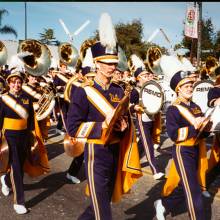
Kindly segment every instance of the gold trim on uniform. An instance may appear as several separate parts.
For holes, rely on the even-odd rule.
[[[22,118],[27,119],[29,115],[27,111],[22,105],[18,104],[16,100],[15,100],[7,94],[4,94],[2,97],[2,99],[7,106],[9,107],[14,111]]]
[[[188,135],[188,127],[182,127],[184,128],[179,128],[178,130],[178,134],[177,141],[182,141],[186,140],[186,139]]]
[[[93,87],[88,86],[84,88],[86,92],[87,96],[89,100],[97,109],[99,111],[106,117],[109,112],[113,110],[114,110],[113,106],[109,103],[105,97],[96,89]]]
[[[138,122],[140,127],[140,131],[143,137],[143,143],[145,150],[145,151],[147,155],[147,157],[149,164],[151,164],[152,169],[153,167],[154,174],[157,173],[157,172],[153,164],[152,163],[150,155],[149,149],[146,138],[144,131],[143,125],[142,122],[142,118],[141,116],[143,115],[139,114],[138,115]]]
[[[195,118],[193,114],[186,108],[180,105],[173,105],[176,106],[178,110],[179,110],[181,114],[190,124],[194,125],[195,123]]]
[[[25,119],[20,119],[8,118],[4,118],[3,125],[3,129],[8,130],[22,130],[27,129],[27,120]]]
[[[95,218],[96,220],[100,220],[100,216],[98,204],[96,196],[94,181],[94,144],[88,144],[88,171],[89,187],[94,208]]]
[[[189,185],[187,179],[186,172],[185,174],[185,169],[182,158],[180,150],[181,150],[181,147],[180,146],[176,146],[176,151],[177,159],[179,166],[182,177],[183,177],[182,180],[185,187],[187,198],[191,220],[196,220],[195,211],[194,209],[192,197]]]
[[[87,138],[91,132],[91,131],[95,124],[95,122],[88,122],[84,123],[84,122],[80,125],[79,129],[78,129],[75,137],[80,138]]]
[[[67,83],[69,79],[62,74],[61,73],[57,73],[58,78],[62,80],[66,83]]]
[[[33,97],[37,99],[40,99],[41,98],[41,94],[36,92],[36,91],[29,86],[27,85],[23,85],[22,88],[23,90]]]

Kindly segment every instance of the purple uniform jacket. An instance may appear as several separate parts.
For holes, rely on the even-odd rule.
[[[35,130],[34,129],[34,113],[32,99],[31,101],[30,97],[22,92],[19,97],[16,97],[10,93],[7,93],[8,95],[24,108],[25,108],[28,113],[27,124],[27,129],[23,130],[5,130],[5,134],[8,135],[15,135],[20,133],[24,133],[27,131]],[[3,126],[4,118],[19,119],[21,119],[21,117],[4,102],[1,97],[0,102],[0,130],[2,130]]]
[[[69,135],[74,137],[78,137],[77,135],[80,128],[88,126],[92,125],[90,130],[87,134],[86,138],[91,139],[97,139],[101,138],[102,130],[102,123],[105,119],[105,117],[94,105],[93,100],[89,100],[86,93],[85,89],[82,87],[75,87],[72,91],[70,104],[67,115],[67,130]],[[94,81],[93,87],[98,90],[98,91],[110,104],[114,108],[116,108],[118,104],[123,97],[124,93],[123,89],[117,84],[111,83],[107,90],[103,90],[101,86],[96,82]]]
[[[194,125],[187,120],[186,119],[175,105],[170,105],[166,113],[166,126],[168,134],[172,141],[176,142],[181,141],[186,141],[186,140],[197,136],[198,132],[199,131],[194,128]],[[190,111],[194,117],[204,116],[201,110],[201,109],[198,105],[191,101],[189,106],[182,102],[178,103],[180,105],[184,107]]]

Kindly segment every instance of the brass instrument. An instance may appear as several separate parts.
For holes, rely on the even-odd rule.
[[[34,76],[39,76],[47,73],[51,63],[51,55],[50,51],[46,45],[44,45],[38,41],[30,39],[31,40],[25,40],[20,43],[18,49],[18,56],[22,61],[24,63],[24,67],[26,71],[30,74]]]
[[[212,80],[215,80],[216,76],[215,75],[215,71],[216,69],[219,65],[218,61],[215,57],[209,56],[208,56],[205,63],[206,72],[210,77]]]
[[[79,75],[77,74],[75,75],[71,78],[70,78],[65,87],[64,94],[64,99],[68,102],[70,103],[70,94],[73,82],[74,83],[76,83],[79,78]]]
[[[7,61],[8,56],[7,52],[7,48],[6,47],[3,43],[4,42],[0,41],[0,66],[5,65]]]
[[[38,121],[40,121],[44,119],[52,112],[54,107],[55,107],[55,95],[53,90],[54,89],[48,86],[44,86],[39,88],[40,91],[38,92],[42,93],[42,95],[40,99],[38,101],[36,105],[39,107],[35,110],[36,114],[36,117]]]
[[[155,74],[156,75],[162,75],[163,73],[160,66],[160,58],[162,57],[162,53],[160,49],[158,47],[152,46],[154,47],[151,47],[147,50],[146,61],[149,68],[151,72]]]
[[[60,57],[60,62],[61,62],[67,65],[67,66],[71,66],[74,67],[76,65],[78,57],[79,57],[78,51],[72,44],[68,43],[61,43],[63,44],[59,45],[58,49],[59,59]]]
[[[83,60],[84,59],[86,54],[86,50],[96,43],[96,40],[94,39],[89,39],[85,40],[82,44],[80,48],[80,59]]]
[[[8,164],[9,160],[9,147],[6,139],[4,135],[1,137],[0,152],[0,173],[6,173],[8,168],[9,168]]]

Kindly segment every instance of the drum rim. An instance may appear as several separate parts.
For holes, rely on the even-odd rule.
[[[202,83],[209,83],[214,86],[214,82],[210,80],[206,79],[200,81],[198,81],[193,85],[193,89],[194,91],[195,87]]]
[[[140,94],[139,101],[142,106],[144,106],[143,103],[142,99],[142,95],[143,89],[144,89],[146,85],[150,84],[150,85],[152,84],[159,88],[160,92],[161,90],[162,100],[160,106],[160,107],[157,111],[153,112],[149,112],[146,108],[144,108],[144,112],[147,114],[152,115],[157,114],[162,108],[164,101],[164,95],[162,87],[161,88],[160,84],[153,80],[152,80],[145,82],[142,86],[140,92]]]

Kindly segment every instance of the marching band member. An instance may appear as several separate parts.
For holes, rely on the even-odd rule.
[[[24,176],[23,166],[29,150],[29,133],[34,130],[34,113],[32,101],[29,96],[25,95],[22,91],[22,85],[23,79],[20,72],[15,72],[10,74],[7,78],[7,82],[9,86],[9,92],[5,94],[1,97],[0,104],[0,123],[1,135],[4,135],[8,143],[9,149],[9,163],[10,169],[6,174],[1,177],[2,188],[2,192],[5,196],[9,195],[11,186],[14,193],[14,208],[17,214],[24,214],[28,211],[25,206],[24,190],[23,185],[23,174]]]
[[[208,96],[208,105],[209,107],[213,107],[219,105],[220,105],[220,67],[217,67],[215,71],[216,79],[214,85],[214,87],[209,89]]]
[[[170,168],[170,172],[162,192],[162,199],[157,200],[154,204],[156,211],[156,217],[160,220],[165,220],[164,216],[166,211],[168,212],[173,210],[185,199],[187,206],[189,215],[191,220],[196,219],[203,220],[201,219],[206,219],[203,204],[201,187],[199,182],[198,173],[198,169],[200,169],[201,163],[206,163],[206,154],[204,155],[202,151],[203,148],[199,146],[201,139],[208,133],[204,132],[199,138],[198,136],[199,130],[204,120],[203,114],[199,106],[191,101],[193,89],[193,80],[187,76],[186,72],[180,71],[175,73],[171,79],[170,84],[171,88],[177,93],[177,98],[173,104],[169,106],[166,115],[166,124],[168,135],[174,143],[172,154],[173,160]]]
[[[81,64],[81,70],[79,73],[75,73],[77,74],[74,81],[71,84],[70,95],[73,94],[77,87],[81,86],[84,82],[86,77],[87,80],[92,80],[87,78],[90,77],[91,71],[94,67],[94,63],[92,58],[89,54],[85,52],[85,57],[83,57],[83,60]],[[82,153],[82,154],[74,158],[71,163],[66,175],[67,179],[71,180],[72,182],[77,184],[81,182],[80,181],[77,177],[77,175],[83,163],[84,159],[84,153]],[[69,106],[71,98],[72,97],[67,98],[64,92],[64,96],[65,104],[66,108],[64,112],[64,119],[66,125],[67,123],[67,113]],[[81,53],[83,53],[83,50],[89,51],[87,49],[91,47],[92,43],[96,43],[93,41],[91,41],[87,40],[83,43],[84,47],[83,49],[81,45]],[[89,47],[86,45],[90,45]],[[78,74],[78,78],[77,76]]]
[[[65,86],[69,79],[69,77],[67,75],[67,65],[65,63],[61,62],[60,63],[60,72],[56,73],[55,78],[54,76],[53,83],[54,85],[57,89],[57,93],[60,94],[61,94],[56,101],[58,101],[55,103],[57,103],[59,111],[58,114],[58,119],[57,117],[58,122],[56,128],[57,128],[57,132],[62,135],[64,134],[64,131],[62,131],[63,125],[62,116],[60,112],[60,110],[61,112],[63,107],[64,102],[64,98],[62,94],[64,93]]]
[[[216,78],[214,83],[214,87],[210,88],[208,92],[208,103],[207,103],[210,108],[213,108],[220,105],[220,67],[217,67],[215,70],[215,74]],[[210,156],[208,162],[208,171],[209,171],[219,163],[220,159],[219,154],[220,156],[220,135],[218,131],[214,136],[213,139],[213,144],[212,144]]]
[[[79,87],[78,86],[71,95],[71,102],[67,117],[67,129],[70,136],[78,138],[87,138],[87,142],[85,146],[84,154],[85,160],[85,167],[91,201],[91,204],[78,219],[101,219],[105,220],[112,219],[111,208],[110,202],[115,188],[120,189],[119,185],[116,181],[116,175],[119,179],[121,177],[122,167],[119,167],[120,158],[121,146],[119,147],[122,138],[128,128],[128,124],[125,117],[120,117],[114,127],[114,134],[107,145],[102,138],[103,133],[108,127],[109,123],[113,116],[114,110],[124,95],[123,89],[119,86],[110,82],[118,61],[116,46],[115,33],[113,28],[112,34],[105,35],[109,39],[103,38],[102,31],[99,29],[100,38],[100,42],[95,43],[91,48],[91,53],[96,65],[97,71],[94,79],[94,83],[90,82]],[[109,15],[103,14],[100,20],[100,27],[109,28],[114,27],[107,24],[111,21]],[[126,191],[132,187],[126,184]],[[140,170],[136,175],[141,175]],[[134,181],[126,183],[133,183]]]
[[[131,105],[132,103],[131,110],[131,111],[136,113],[137,117],[137,127],[140,135],[140,139],[143,146],[144,146],[145,154],[149,163],[151,169],[153,174],[153,179],[158,180],[164,177],[164,173],[160,172],[157,166],[154,154],[154,140],[153,136],[154,130],[154,124],[159,123],[155,121],[155,119],[156,115],[148,115],[144,112],[142,107],[139,104],[139,96],[140,90],[144,83],[148,81],[153,79],[153,74],[150,72],[146,71],[145,67],[143,63],[140,58],[133,54],[131,58],[133,62],[134,63],[132,64],[136,66],[136,70],[134,72],[134,77],[136,78],[137,82],[137,87],[134,88],[131,93],[130,100]],[[157,116],[158,120],[160,120],[159,116],[158,118]],[[158,141],[157,144],[159,144]]]
[[[27,83],[23,84],[22,87],[23,92],[29,96],[30,96],[31,99],[33,103],[34,110],[37,111],[39,107],[38,101],[41,99],[43,90],[42,91],[41,86],[38,81],[39,80],[37,76],[34,76],[30,74],[26,73],[27,77]],[[49,116],[44,119],[39,121],[38,122],[43,140],[47,140],[48,136],[48,131],[50,127],[50,121]]]

